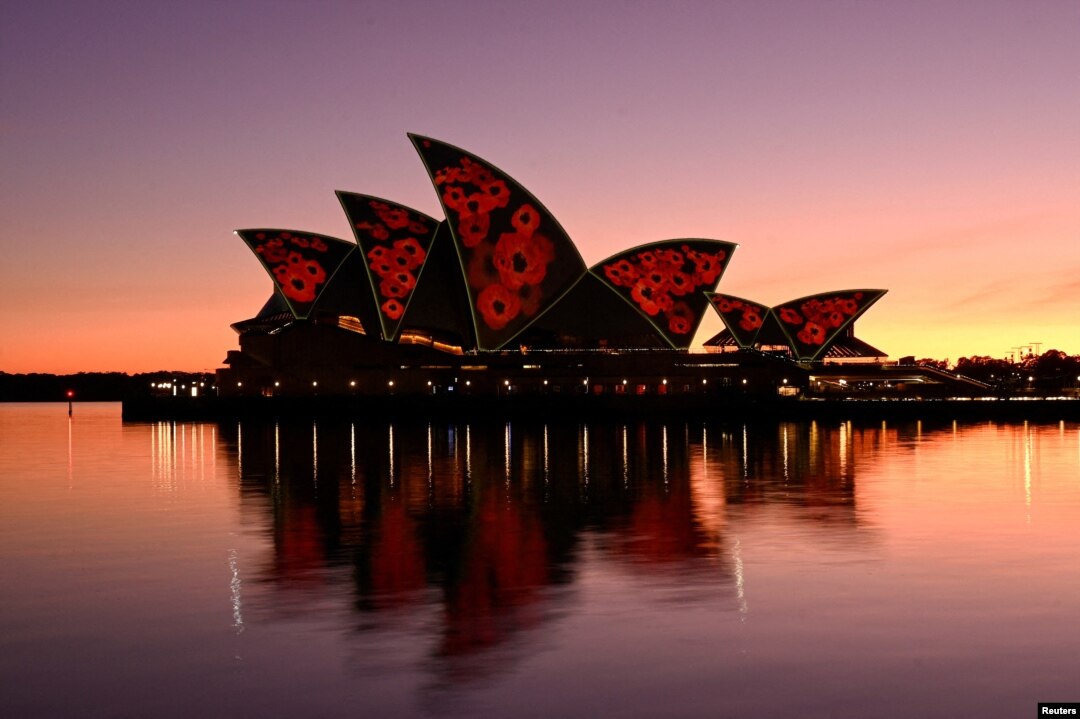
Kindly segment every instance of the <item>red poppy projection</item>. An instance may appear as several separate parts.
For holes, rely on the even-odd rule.
[[[632,249],[614,256],[593,267],[591,271],[644,315],[673,347],[685,349],[689,346],[704,314],[708,301],[703,292],[715,288],[736,245],[732,243],[702,239],[682,239],[658,242]]]
[[[715,293],[707,293],[710,302],[720,316],[728,330],[739,345],[744,348],[753,346],[761,328],[770,311],[769,307],[741,298]]]
[[[846,290],[819,294],[790,301],[772,309],[790,343],[795,355],[801,360],[810,361],[817,359],[839,334],[868,308],[885,294],[886,290]]]
[[[550,212],[521,185],[489,163],[456,147],[429,138],[409,135],[427,168],[446,214],[466,279],[478,347],[484,350],[499,349],[525,329],[585,273],[584,264],[574,245]]]
[[[801,362],[821,358],[851,323],[884,294],[885,290],[847,290],[805,297],[773,308],[733,296],[713,294],[737,244],[698,238],[667,240],[633,248],[586,269],[578,251],[552,214],[523,186],[486,161],[457,147],[426,137],[409,135],[428,171],[446,217],[442,222],[406,206],[370,195],[337,192],[356,238],[356,245],[318,234],[272,229],[243,230],[237,233],[253,250],[275,282],[275,300],[284,300],[294,318],[306,320],[319,300],[324,303],[320,311],[373,326],[377,315],[383,340],[397,342],[405,321],[420,334],[458,351],[500,351],[532,326],[531,342],[554,347],[610,347],[612,341],[636,343],[628,347],[689,349],[707,306],[713,305],[739,347],[786,344]],[[280,308],[268,304],[258,318],[289,319]],[[607,310],[599,315],[585,311],[597,297]],[[267,323],[257,321],[235,325],[253,332]],[[565,302],[540,323],[533,323],[560,302]]]
[[[376,197],[339,191],[337,195],[353,229],[379,309],[378,314],[384,339],[394,341],[401,328],[401,322],[430,250],[438,222],[432,218],[411,208]]]
[[[299,319],[306,319],[322,292],[349,254],[357,249],[354,244],[335,238],[313,233],[275,229],[249,229],[236,232],[257,256],[276,284],[276,288],[284,298],[294,316]]]

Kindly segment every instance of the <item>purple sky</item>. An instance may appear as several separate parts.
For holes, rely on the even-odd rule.
[[[271,292],[271,282],[232,229],[272,225],[351,237],[334,189],[379,194],[437,215],[437,198],[405,132],[423,133],[471,150],[519,179],[558,217],[589,263],[642,242],[689,235],[740,243],[719,290],[771,304],[826,290],[877,286],[891,290],[859,323],[859,335],[894,356],[1006,355],[1011,346],[1032,343],[1080,354],[1080,2],[564,2],[317,2],[9,2],[0,6],[0,201],[3,214],[1,372],[215,368],[236,340],[228,324],[253,315]],[[711,316],[698,334],[699,342],[722,328]]]

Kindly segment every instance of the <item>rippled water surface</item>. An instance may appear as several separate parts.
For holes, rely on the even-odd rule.
[[[1075,424],[628,424],[121,423],[119,404],[77,405],[70,421],[64,405],[0,405],[0,698],[5,716],[152,717],[556,716],[1032,717],[1038,701],[1080,701],[1080,427]]]

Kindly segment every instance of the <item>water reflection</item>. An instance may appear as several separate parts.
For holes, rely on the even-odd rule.
[[[137,710],[150,715],[346,715],[358,705],[377,715],[504,716],[528,708],[542,715],[699,715],[705,705],[733,717],[775,712],[779,696],[804,716],[930,716],[959,695],[977,715],[1021,715],[1036,697],[1060,696],[1076,685],[1080,534],[1080,427],[1073,423],[799,423],[781,424],[589,423],[538,424],[121,423],[118,407],[89,407],[69,420],[65,405],[0,408],[0,661],[11,716],[117,716]],[[120,673],[129,679],[124,693],[113,690]]]
[[[750,613],[741,540],[728,528],[733,516],[751,522],[757,513],[784,512],[788,521],[825,529],[830,539],[851,544],[872,541],[856,510],[855,473],[883,447],[919,440],[923,428],[854,428],[848,423],[833,425],[784,423],[760,427],[671,424],[510,424],[491,426],[436,424],[355,425],[350,423],[306,425],[246,423],[222,427],[221,436],[237,465],[244,514],[259,513],[271,518],[273,555],[254,578],[288,593],[294,603],[319,603],[324,586],[350,585],[359,628],[382,626],[409,611],[435,611],[439,625],[431,656],[450,675],[485,670],[485,662],[467,661],[538,628],[572,601],[583,556],[595,551],[612,569],[647,583],[717,600],[727,611]],[[238,577],[233,557],[235,625],[241,627]],[[154,432],[158,442],[175,442],[175,428]],[[158,474],[167,479],[175,469],[155,459]],[[165,447],[156,456],[175,456]]]

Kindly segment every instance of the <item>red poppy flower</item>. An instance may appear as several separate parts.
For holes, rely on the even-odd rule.
[[[761,327],[762,323],[762,318],[756,309],[752,308],[747,308],[743,313],[739,326],[745,330],[750,331]]]
[[[656,267],[657,263],[657,255],[652,251],[646,250],[638,253],[637,258],[638,262],[642,268],[647,270]]]
[[[683,272],[679,271],[673,271],[667,278],[669,291],[677,296],[684,295],[693,290],[693,284],[690,276]]]
[[[268,264],[274,264],[286,261],[288,256],[288,252],[282,245],[280,240],[275,241],[273,240],[256,248],[256,252],[260,254]]]
[[[413,255],[397,246],[387,251],[386,259],[395,270],[410,270],[415,267]]]
[[[695,318],[695,314],[691,308],[685,302],[678,302],[667,312],[669,329],[672,333],[679,334],[686,334],[690,332]]]
[[[380,223],[372,223],[364,221],[356,224],[357,229],[368,233],[371,238],[377,241],[386,241],[389,237],[389,233],[385,226]]]
[[[414,276],[411,272],[404,270],[398,270],[389,274],[386,280],[394,282],[402,287],[406,293],[410,292],[415,286],[416,280]]]
[[[468,248],[474,248],[486,239],[490,226],[490,215],[484,213],[482,214],[462,214],[459,221],[458,232],[459,237],[463,245]]]
[[[680,316],[673,316],[669,318],[669,329],[672,333],[679,334],[685,334],[689,332],[691,326],[690,322],[687,318]]]
[[[490,169],[480,163],[475,161],[468,157],[463,156],[460,161],[460,168],[458,171],[458,181],[465,183],[471,183],[477,185],[482,185],[492,181],[494,176]]]
[[[782,321],[788,324],[797,325],[802,324],[803,318],[795,309],[784,307],[786,308],[781,308],[779,315]]]
[[[653,289],[657,293],[667,292],[669,286],[667,273],[657,268],[652,268],[642,274],[639,281],[643,282]]]
[[[515,212],[511,219],[512,226],[522,234],[526,236],[530,235],[538,229],[540,222],[540,217],[536,210],[530,204],[526,203],[520,206]]]
[[[726,314],[732,311],[735,307],[731,299],[721,296],[712,298],[714,305],[721,314]]]
[[[383,202],[376,200],[369,200],[369,206],[378,213],[378,212],[383,211],[390,209],[389,205]]]
[[[396,269],[394,264],[388,259],[386,257],[372,261],[369,265],[372,271],[381,278],[384,278]]]
[[[409,232],[416,235],[426,235],[430,233],[430,229],[427,223],[417,220],[411,220],[408,226]]]
[[[861,292],[856,292],[854,295],[855,300],[859,300],[863,299],[864,294]]]
[[[306,303],[314,301],[315,296],[315,284],[303,276],[295,275],[290,275],[285,283],[281,285],[283,293],[288,297],[297,301]]]
[[[494,264],[500,275],[502,283],[511,290],[518,290],[524,285],[537,285],[544,281],[547,267],[554,257],[552,242],[539,233],[528,237],[520,233],[503,233],[496,245],[493,258]]]
[[[401,302],[396,299],[392,298],[389,299],[381,305],[381,309],[391,320],[399,320],[405,309]]]
[[[808,321],[805,326],[797,335],[797,339],[804,344],[809,345],[814,344],[819,345],[823,343],[825,338],[825,330],[819,325]]]
[[[844,321],[844,317],[842,313],[837,311],[834,311],[825,316],[825,324],[830,327],[837,328],[841,326]]]
[[[485,324],[492,330],[501,330],[520,313],[521,307],[520,298],[503,285],[496,283],[488,286],[477,297],[476,306]]]
[[[260,233],[256,233],[255,238],[260,241],[265,239],[265,233],[259,232]]]
[[[469,194],[465,199],[461,213],[466,214],[488,213],[497,208],[496,199],[485,192],[477,191]]]
[[[693,260],[695,267],[694,277],[696,284],[703,285],[710,285],[716,282],[723,270],[722,260],[725,253],[721,251],[715,254],[707,253],[697,253]]]
[[[481,188],[484,193],[492,200],[494,208],[503,208],[507,206],[510,193],[504,180],[494,180],[484,184]]]
[[[276,267],[274,273],[284,294],[290,298],[302,302],[312,302],[315,298],[317,285],[322,283],[326,276],[325,271],[316,260],[302,260],[298,262],[290,262]]]
[[[840,299],[838,302],[840,309],[843,313],[850,315],[855,314],[858,310],[858,304],[855,300],[847,298],[848,299]]]
[[[611,282],[617,286],[631,286],[639,276],[637,269],[625,258],[614,263],[604,266],[605,274]]]
[[[415,238],[409,237],[394,242],[392,247],[410,257],[409,270],[414,269],[422,264],[427,254],[421,245]]]
[[[669,294],[665,293],[655,294],[654,301],[661,312],[667,312],[671,311],[674,305],[674,301]]]
[[[326,243],[320,238],[312,238],[310,246],[312,250],[320,252],[324,252],[328,251],[328,247]]]
[[[657,294],[656,290],[642,278],[637,281],[634,285],[631,292],[631,297],[645,313],[651,316],[655,316],[660,312],[660,308],[655,299]]]
[[[294,237],[290,239],[291,244],[301,248],[308,248],[310,244],[308,238],[298,237]]]
[[[655,251],[659,263],[667,265],[675,269],[681,269],[685,261],[684,255],[676,250],[668,249],[659,249]]]
[[[464,183],[471,183],[473,179],[474,164],[470,158],[462,156],[459,162],[459,168],[457,169],[458,181]]]
[[[435,171],[433,178],[436,185],[441,185],[448,182],[451,183],[458,181],[458,169],[454,167],[446,167]]]
[[[466,197],[464,190],[460,186],[454,185],[452,186],[447,186],[443,193],[442,198],[444,204],[450,209],[461,214],[464,210],[464,204]]]
[[[393,274],[388,274],[382,280],[379,285],[379,291],[382,296],[388,298],[400,298],[404,297],[409,293],[409,289],[405,285],[398,282]]]
[[[409,224],[409,212],[401,208],[388,208],[378,212],[379,217],[390,229],[401,229],[405,227]]]

